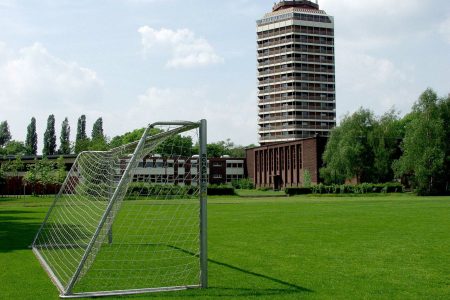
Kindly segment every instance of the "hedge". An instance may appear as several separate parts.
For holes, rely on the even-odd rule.
[[[129,195],[137,197],[139,196],[158,195],[174,196],[185,195],[193,195],[199,188],[195,186],[180,185],[164,184],[155,184],[139,182],[134,182],[129,185],[127,193]],[[208,195],[235,195],[235,190],[232,186],[228,185],[208,185]]]
[[[378,193],[401,193],[404,191],[404,187],[399,183],[372,184],[370,183],[363,183],[358,185],[329,185],[329,186],[321,184],[310,187],[290,188],[285,188],[285,193],[291,196],[293,195],[316,194],[355,194]]]
[[[235,195],[235,189],[233,186],[227,185],[209,185],[208,188],[208,195]]]

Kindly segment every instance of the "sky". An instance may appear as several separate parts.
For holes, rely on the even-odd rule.
[[[68,116],[71,128],[71,140],[75,138],[77,119],[84,113],[87,117],[87,127],[89,134],[96,118],[103,117],[105,134],[110,138],[156,121],[179,120],[195,121],[204,118],[208,120],[208,137],[210,142],[231,139],[235,144],[246,145],[258,142],[257,127],[257,89],[256,20],[271,10],[274,0],[228,0],[224,1],[174,0],[77,0],[26,0],[0,0],[0,114],[0,121],[7,120],[14,140],[24,141],[31,117],[36,117],[40,150],[48,116],[55,114],[58,139],[62,120]],[[378,116],[393,108],[401,115],[406,114],[425,88],[431,87],[441,96],[447,96],[450,91],[450,1],[446,0],[319,0],[319,7],[335,18],[336,81],[338,120],[362,107],[372,109]]]

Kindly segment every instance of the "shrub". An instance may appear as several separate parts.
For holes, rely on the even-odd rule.
[[[233,186],[229,185],[209,185],[208,188],[208,195],[235,195],[235,189]]]
[[[233,180],[231,184],[236,189],[254,189],[254,186],[252,181],[248,178],[245,178],[241,179]]]
[[[286,188],[285,193],[289,195],[316,194],[355,194],[378,193],[402,193],[404,190],[403,186],[399,183],[372,184],[370,183],[364,183],[357,185],[337,185],[333,184],[328,186],[323,184],[319,184],[311,187],[297,188]]]
[[[312,188],[310,187],[302,187],[300,188],[287,188],[285,189],[285,193],[290,196],[296,195],[300,195],[311,194],[312,192]]]

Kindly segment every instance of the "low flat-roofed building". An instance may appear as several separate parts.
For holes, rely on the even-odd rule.
[[[322,164],[322,155],[324,151],[327,140],[328,139],[324,137],[318,136],[290,142],[272,144],[268,144],[263,146],[252,148],[246,150],[248,176],[257,188],[268,187],[276,189],[280,189],[288,187],[301,187],[304,183],[304,176],[306,169],[311,177],[311,183],[316,184],[320,182],[320,176],[319,171]]]

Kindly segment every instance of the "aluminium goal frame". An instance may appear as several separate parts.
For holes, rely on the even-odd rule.
[[[60,298],[75,298],[130,295],[157,292],[177,291],[193,288],[208,288],[207,222],[207,188],[208,182],[207,159],[207,121],[203,119],[197,122],[179,121],[157,122],[147,126],[140,140],[124,146],[127,147],[135,147],[131,158],[114,192],[109,200],[105,211],[92,238],[87,246],[83,256],[76,270],[67,287],[62,284],[36,246],[36,242],[41,232],[48,221],[52,211],[56,205],[59,197],[62,195],[64,186],[69,179],[69,173],[66,178],[59,192],[56,196],[43,221],[35,237],[31,246],[33,252],[53,282],[60,292]],[[79,277],[89,255],[111,211],[119,196],[118,191],[128,183],[124,180],[130,173],[139,153],[143,148],[147,139],[154,137],[149,135],[151,129],[157,126],[181,126],[173,131],[177,134],[198,128],[199,132],[199,201],[200,210],[199,246],[200,281],[198,285],[179,286],[122,290],[73,293],[73,288]]]

